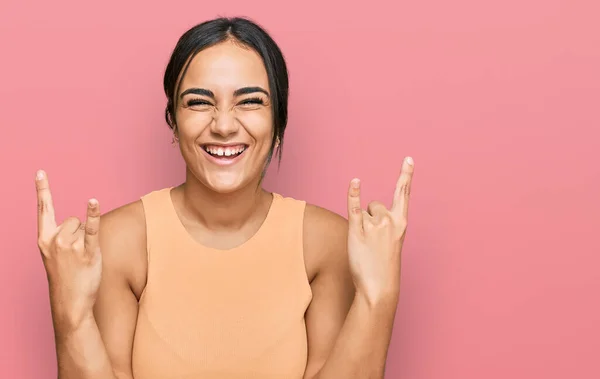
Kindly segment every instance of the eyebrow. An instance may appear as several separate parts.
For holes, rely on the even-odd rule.
[[[210,90],[202,88],[198,88],[194,87],[195,88],[190,88],[186,90],[181,93],[180,98],[182,98],[188,94],[192,94],[209,97],[215,99],[215,94]],[[238,89],[234,91],[234,96],[238,96],[248,94],[259,92],[263,93],[269,97],[269,92],[258,86],[253,87],[243,87]]]

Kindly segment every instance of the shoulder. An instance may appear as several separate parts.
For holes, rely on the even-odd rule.
[[[345,238],[347,235],[348,223],[347,219],[336,213],[319,206],[307,203],[304,212],[304,226],[310,237],[327,236],[331,238]]]
[[[307,203],[304,212],[303,235],[305,258],[308,272],[311,278],[324,269],[331,266],[344,267],[347,264],[338,264],[347,259],[347,243],[348,223],[347,219],[336,213],[319,206]]]
[[[134,289],[142,288],[145,282],[147,264],[145,214],[141,199],[114,209],[102,215],[100,222],[100,241],[103,263],[103,271],[125,278]]]
[[[146,217],[146,213],[148,204],[158,204],[168,191],[170,187],[159,190],[155,190],[145,194],[136,200],[109,211],[101,216],[101,229],[105,243],[118,243],[122,246],[127,247],[136,247],[140,245],[146,246]]]
[[[124,233],[128,234],[133,231],[140,231],[145,229],[145,217],[143,204],[141,199],[137,200],[114,209],[106,213],[101,216],[101,227],[110,234],[120,234]]]

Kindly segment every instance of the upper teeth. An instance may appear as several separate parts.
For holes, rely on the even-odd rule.
[[[205,150],[211,154],[221,156],[229,156],[241,153],[245,148],[245,146],[233,147],[217,147],[207,146],[206,145]]]

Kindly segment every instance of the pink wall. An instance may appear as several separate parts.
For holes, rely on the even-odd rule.
[[[597,1],[562,0],[456,1],[427,0],[394,6],[390,2],[370,1],[355,7],[326,1],[272,2],[239,1],[219,2],[122,2],[23,2],[8,0],[0,4],[0,106],[2,110],[0,225],[2,256],[0,267],[0,378],[55,378],[54,351],[45,275],[36,247],[34,174],[42,166],[51,176],[58,216],[82,215],[87,197],[98,197],[106,210],[135,199],[150,190],[178,183],[183,178],[182,164],[163,120],[162,70],[177,38],[188,26],[217,15],[250,15],[271,30],[286,54],[291,70],[291,116],[284,161],[279,174],[272,170],[268,180],[269,188],[344,213],[346,184],[354,176],[362,177],[366,199],[390,200],[402,156],[411,154],[417,162],[409,234],[404,257],[403,289],[388,364],[388,378],[425,379],[600,378],[600,242],[600,168],[600,85],[600,7]]]

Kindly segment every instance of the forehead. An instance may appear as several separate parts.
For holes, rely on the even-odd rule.
[[[259,86],[268,90],[268,76],[261,57],[253,50],[233,41],[227,41],[202,50],[193,58],[183,79],[180,88],[180,92],[190,87],[201,87],[209,89],[216,93],[218,92],[233,91],[239,88],[249,86]]]

